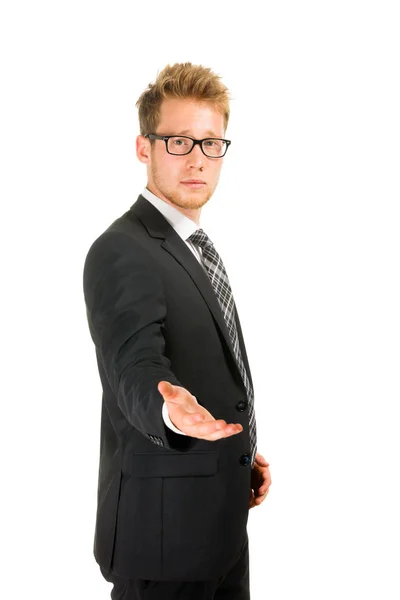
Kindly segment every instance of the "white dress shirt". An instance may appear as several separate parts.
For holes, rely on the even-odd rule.
[[[187,238],[198,229],[202,226],[197,224],[183,214],[178,209],[159,198],[146,188],[145,188],[141,195],[152,204],[165,218],[190,249],[200,264],[204,268],[201,258],[201,249],[192,244]],[[173,431],[182,435],[186,435],[186,434],[174,426],[171,420],[170,420],[166,403],[164,401],[162,409],[162,414],[165,424]]]

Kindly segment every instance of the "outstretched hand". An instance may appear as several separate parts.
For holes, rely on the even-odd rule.
[[[202,406],[197,401],[196,397],[183,387],[174,385],[166,381],[161,381],[158,385],[158,390],[166,403],[170,419],[175,426],[184,433],[192,437],[212,441],[231,436],[241,432],[244,428],[239,424],[227,424],[225,420],[221,419],[216,419]]]

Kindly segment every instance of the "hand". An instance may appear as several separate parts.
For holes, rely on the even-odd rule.
[[[221,419],[217,420],[202,406],[198,404],[196,398],[187,390],[180,386],[173,385],[165,380],[158,383],[158,390],[162,396],[167,405],[169,416],[173,424],[184,433],[192,437],[212,441],[231,436],[241,432],[244,428],[239,424],[227,424],[225,420]]]
[[[251,486],[249,502],[249,509],[259,505],[264,501],[268,493],[271,482],[271,478],[269,468],[269,464],[261,454],[256,453],[254,464],[251,474]]]

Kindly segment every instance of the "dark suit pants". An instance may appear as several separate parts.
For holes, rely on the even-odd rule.
[[[102,568],[103,577],[114,584],[111,594],[111,600],[250,600],[249,581],[249,559],[248,540],[247,535],[245,542],[237,561],[228,573],[217,580],[211,580],[194,582],[158,581],[151,581],[139,579],[123,579],[116,576],[112,573],[105,573]]]

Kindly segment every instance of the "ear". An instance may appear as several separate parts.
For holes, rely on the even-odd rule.
[[[139,161],[145,164],[149,164],[151,159],[151,147],[150,140],[142,135],[138,135],[136,139],[136,154]]]

